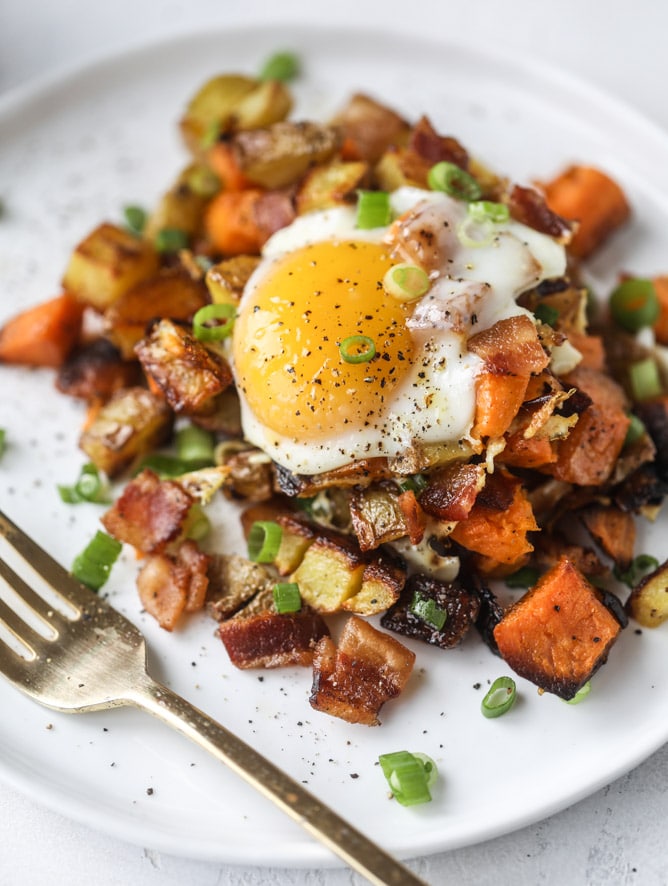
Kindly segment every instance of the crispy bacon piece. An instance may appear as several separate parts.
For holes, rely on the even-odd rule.
[[[472,336],[467,343],[468,350],[474,353],[484,361],[488,370],[501,374],[529,375],[539,373],[547,367],[550,359],[540,343],[535,325],[527,315],[518,315],[498,321],[490,327]]]
[[[378,713],[385,702],[399,695],[406,685],[414,666],[415,654],[394,638],[378,630],[357,616],[352,616],[345,624],[337,647],[329,636],[320,640],[316,648],[313,662],[314,676],[310,700],[312,708],[353,723],[379,725]]]
[[[422,574],[413,574],[408,580],[398,601],[381,618],[382,626],[400,634],[432,644],[444,649],[458,645],[478,617],[480,606],[480,597],[454,583],[447,583]],[[447,614],[443,627],[439,628],[415,614],[412,609],[416,597],[426,601],[431,600]]]
[[[152,554],[161,552],[181,535],[185,520],[194,502],[193,498],[179,483],[169,480],[161,480],[152,470],[146,469],[126,485],[122,494],[107,512],[102,516],[101,521],[109,533],[118,540],[130,544],[142,552]]]
[[[209,557],[200,550],[194,541],[186,540],[179,547],[175,555],[153,554],[147,558],[137,577],[137,586],[142,604],[147,612],[156,618],[161,627],[169,631],[173,630],[183,613],[197,611],[204,606],[208,583],[207,572]]]
[[[532,188],[528,188],[515,184],[509,196],[508,202],[511,215],[514,219],[540,232],[558,239],[563,243],[568,243],[571,238],[571,226],[569,222],[551,210],[540,192]]]
[[[456,462],[430,473],[428,485],[419,496],[420,507],[428,514],[444,521],[458,521],[466,519],[479,493],[484,486],[486,474],[484,465],[478,465]]]
[[[241,670],[258,667],[271,668],[286,666],[310,666],[313,662],[316,643],[330,634],[324,621],[318,614],[307,609],[297,613],[280,614],[267,611],[247,617],[235,617],[222,622],[219,627],[219,634],[232,663]]]

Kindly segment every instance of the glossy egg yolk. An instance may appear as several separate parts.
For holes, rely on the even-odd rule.
[[[271,430],[305,440],[324,440],[335,431],[378,427],[380,414],[412,363],[412,340],[405,323],[411,309],[385,293],[382,281],[392,262],[384,246],[366,241],[322,242],[304,247],[277,259],[245,293],[234,329],[233,359],[239,387],[256,418]],[[345,362],[340,345],[352,336],[364,336],[372,340],[376,353],[368,362]]]

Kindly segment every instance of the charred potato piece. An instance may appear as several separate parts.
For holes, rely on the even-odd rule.
[[[331,122],[342,129],[349,151],[358,159],[375,163],[390,145],[406,144],[410,131],[410,124],[393,110],[383,105],[367,95],[358,92],[352,96],[344,107]]]
[[[401,494],[397,489],[384,486],[373,486],[366,489],[355,489],[350,500],[350,507],[353,529],[362,551],[378,548],[381,544],[393,541],[408,534],[407,522],[401,507],[400,500]]]
[[[363,573],[361,588],[355,595],[344,601],[342,608],[347,611],[356,613],[364,616],[368,616],[383,612],[393,605],[398,599],[406,581],[406,569],[403,563],[398,557],[386,552],[379,552],[365,568]]]
[[[274,563],[280,575],[288,575],[296,570],[302,561],[307,550],[316,539],[316,529],[297,515],[287,513],[277,516],[276,520],[282,529],[281,542]]]
[[[136,460],[147,454],[167,440],[171,432],[173,415],[163,399],[142,388],[135,387],[119,391],[101,408],[92,422],[82,433],[79,444],[90,460],[110,477],[115,477]]]
[[[619,622],[602,601],[597,589],[563,556],[560,561],[508,610],[494,630],[494,636],[501,656],[516,673],[536,684],[540,688],[569,701],[604,662],[621,629]]]
[[[315,166],[306,176],[299,187],[296,199],[297,213],[301,215],[317,210],[321,210],[349,203],[352,195],[357,188],[363,187],[369,172],[368,164],[364,162],[351,162],[335,161],[326,165]]]
[[[317,611],[324,613],[332,613],[338,611],[347,599],[356,595],[361,590],[364,572],[367,561],[356,545],[350,540],[343,536],[336,537],[332,535],[319,537],[308,547],[300,564],[290,576],[290,580],[296,582],[299,586],[302,599]]]
[[[225,485],[225,492],[231,497],[244,499],[253,502],[268,501],[273,495],[273,468],[271,460],[263,453],[255,449],[249,449],[229,455],[224,462],[229,471]]]
[[[193,414],[189,417],[192,423],[212,432],[223,434],[227,436],[239,438],[242,434],[240,403],[236,389],[232,385],[214,397],[207,403],[207,408],[205,412]]]
[[[194,155],[199,155],[205,151],[211,139],[233,130],[268,126],[285,118],[292,107],[291,94],[285,85],[276,81],[259,81],[245,76],[229,74],[214,77],[205,83],[190,101],[179,126],[186,144]]]
[[[219,625],[219,634],[232,663],[238,668],[245,669],[261,667],[268,668],[287,666],[311,666],[316,646],[321,639],[330,635],[327,626],[318,614],[308,610],[296,613],[282,614],[265,611],[242,618],[236,617],[223,622]]]
[[[415,574],[409,577],[399,599],[381,619],[382,626],[396,632],[446,649],[458,645],[478,617],[480,602],[479,596],[466,590],[455,583],[446,583],[422,574]],[[446,615],[443,626],[439,628],[425,617],[416,614],[424,604],[431,602]]]
[[[238,132],[232,137],[231,144],[239,167],[246,177],[254,183],[269,189],[283,188],[295,182],[305,174],[310,167],[324,163],[330,159],[340,147],[340,133],[334,128],[310,122],[279,122],[268,128]]]
[[[650,574],[644,577],[640,583],[634,588],[626,604],[626,612],[644,627],[653,628],[668,620],[668,560]]]
[[[256,596],[272,589],[275,582],[268,572],[263,566],[238,555],[215,555],[211,558],[208,570],[209,584],[207,607],[209,614],[217,621],[221,621],[232,616]]]
[[[379,725],[378,714],[384,703],[400,694],[408,681],[414,665],[415,655],[394,638],[380,631],[356,616],[351,616],[345,624],[337,647],[329,636],[321,639],[316,648],[313,664],[315,673],[309,702],[314,709],[351,722],[367,725]]]
[[[64,289],[80,301],[91,306],[99,311],[103,311],[137,283],[154,275],[159,268],[159,256],[151,244],[110,223],[103,223],[90,233],[74,250],[62,280]]]
[[[106,335],[119,349],[126,360],[135,359],[135,347],[145,334],[149,324],[157,318],[165,317],[177,321],[190,321],[198,309],[208,303],[207,290],[203,283],[194,279],[182,269],[174,268],[165,270],[131,288],[117,299],[106,311],[104,317]]]
[[[379,188],[391,192],[405,186],[423,187],[424,183],[419,181],[417,177],[411,177],[410,172],[406,170],[405,157],[407,153],[407,149],[392,147],[385,152],[374,167],[374,178]]]
[[[168,403],[175,412],[194,413],[201,411],[211,402],[213,397],[227,388],[232,382],[231,370],[225,360],[206,348],[184,328],[169,320],[163,319],[154,324],[146,337],[137,344],[135,351],[146,373],[163,392]]]
[[[112,394],[122,389],[138,385],[142,379],[139,364],[134,360],[130,361],[122,359],[117,348],[107,339],[99,338],[85,345],[73,354],[59,370],[56,379],[56,387],[61,393],[90,401],[107,401]]]
[[[240,300],[246,285],[251,275],[257,267],[260,261],[259,256],[245,255],[238,255],[220,262],[209,269],[206,275],[206,284],[212,303],[224,303],[236,305]]]

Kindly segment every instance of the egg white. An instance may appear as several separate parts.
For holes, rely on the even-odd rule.
[[[416,303],[408,325],[415,345],[413,364],[372,426],[348,430],[334,426],[326,440],[302,442],[287,429],[282,435],[263,425],[262,416],[253,413],[240,389],[242,426],[246,439],[267,453],[272,459],[297,474],[318,474],[360,459],[383,456],[399,459],[421,444],[467,444],[475,414],[475,385],[482,361],[466,349],[466,338],[502,319],[527,312],[516,303],[517,296],[544,280],[563,275],[566,267],[565,249],[551,238],[514,221],[494,225],[494,238],[482,245],[464,245],[455,233],[466,220],[467,205],[442,193],[406,187],[391,193],[390,202],[394,218],[409,213],[408,225],[431,225],[447,239],[442,266],[431,271],[432,285],[428,293]],[[389,228],[356,229],[356,208],[343,206],[300,216],[290,225],[274,234],[264,247],[262,261],[250,279],[239,307],[240,312],[263,281],[275,262],[288,253],[325,240],[386,243]]]

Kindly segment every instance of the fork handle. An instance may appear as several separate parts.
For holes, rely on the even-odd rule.
[[[280,769],[232,733],[168,688],[153,680],[148,676],[128,697],[129,702],[149,712],[192,740],[224,763],[275,804],[370,882],[379,886],[427,886],[425,882],[353,827]]]

